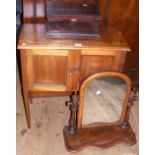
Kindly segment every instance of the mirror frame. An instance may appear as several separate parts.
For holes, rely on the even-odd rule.
[[[113,72],[109,71],[111,72],[103,72],[95,74],[90,76],[82,82],[82,83],[80,87],[80,93],[79,104],[77,118],[77,125],[78,129],[81,128],[93,127],[97,127],[101,126],[101,127],[105,126],[114,125],[121,125],[125,119],[127,114],[128,100],[131,90],[131,82],[130,78],[126,75],[122,73],[118,72]],[[127,89],[125,98],[120,119],[118,121],[110,123],[95,123],[83,125],[82,124],[83,111],[84,105],[84,93],[85,89],[90,82],[96,79],[100,78],[104,78],[105,77],[116,77],[121,79],[124,80],[127,85]]]

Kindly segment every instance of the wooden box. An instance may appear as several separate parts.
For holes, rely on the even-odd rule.
[[[57,2],[53,2],[47,1],[46,6],[46,13],[47,23],[46,36],[50,38],[98,38],[99,36],[99,21],[101,20],[101,16],[98,10],[98,6],[94,3],[75,3]]]

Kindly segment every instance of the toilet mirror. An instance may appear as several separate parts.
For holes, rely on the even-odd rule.
[[[94,76],[90,77],[84,81],[81,87],[80,97],[79,112],[78,116],[79,120],[79,126],[90,126],[90,125],[94,126],[99,125],[114,124],[118,124],[122,122],[124,118],[124,114],[127,106],[126,100],[128,96],[130,88],[130,81],[127,76],[124,75],[124,74],[112,72],[112,73],[109,72],[108,74],[102,73],[97,74]]]

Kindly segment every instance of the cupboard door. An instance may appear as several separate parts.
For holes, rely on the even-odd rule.
[[[66,50],[34,50],[30,52],[28,52],[28,64],[29,70],[28,68],[29,73],[30,89],[36,91],[42,90],[47,91],[45,90],[50,91],[52,90],[57,91],[65,91],[67,86],[67,76],[68,58],[68,51]]]
[[[67,77],[68,57],[68,51],[66,50],[59,50],[61,51],[53,50],[45,50],[41,51],[37,50],[33,50],[33,51],[28,52],[28,71],[30,84],[29,86],[30,90],[34,91],[38,91],[42,90],[47,91],[65,91],[67,86]]]
[[[74,61],[72,60],[76,59],[77,54],[74,53],[77,53],[73,51],[69,52],[68,50],[34,50],[27,52],[28,62],[28,75],[30,83],[28,88],[32,91],[71,91],[78,88],[78,75],[77,75],[73,72],[74,64],[78,62],[76,61],[78,60]]]
[[[90,51],[82,51],[81,64],[81,82],[89,76],[99,72],[108,71],[122,71],[122,68],[124,64],[125,60],[125,55],[123,55],[127,52],[104,51],[94,51],[88,50]]]

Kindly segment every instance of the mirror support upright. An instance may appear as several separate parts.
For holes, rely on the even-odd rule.
[[[70,134],[75,134],[77,130],[77,113],[79,101],[79,96],[77,92],[74,92],[71,97],[71,101],[69,102],[68,103],[70,111],[71,111],[70,116],[68,129]]]

